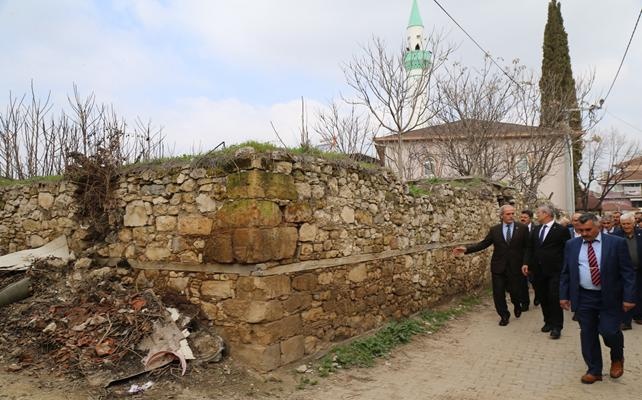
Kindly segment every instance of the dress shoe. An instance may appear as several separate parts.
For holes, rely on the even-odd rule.
[[[546,333],[551,332],[552,328],[548,325],[546,324],[541,328],[541,332],[542,332]]]
[[[515,307],[514,312],[514,314],[515,318],[519,318],[521,316],[522,312],[521,308],[517,307]]]
[[[538,306],[540,303],[539,299],[534,299],[533,304],[535,305],[533,306]]]
[[[581,382],[585,384],[592,384],[597,381],[602,381],[602,376],[600,375],[594,375],[587,373],[581,377]]]
[[[622,323],[621,326],[621,330],[623,331],[627,330],[631,330],[632,328],[632,327],[631,323]]]
[[[622,376],[624,371],[623,370],[623,361],[625,360],[621,359],[623,360],[612,361],[610,369],[610,376],[615,379],[616,379]]]
[[[642,325],[642,319],[634,319],[633,321],[637,324]]]
[[[551,339],[559,339],[561,335],[561,331],[558,329],[553,328],[552,330],[551,328],[550,335]]]
[[[499,324],[500,326],[504,326],[508,325],[509,321],[509,317],[502,317],[500,321],[499,320]]]

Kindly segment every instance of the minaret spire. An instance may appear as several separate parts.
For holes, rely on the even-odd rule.
[[[413,0],[411,12],[407,28],[407,38],[406,53],[404,56],[404,60],[405,68],[410,71],[415,70],[421,70],[430,67],[431,52],[424,49],[424,28],[418,5],[417,0]]]
[[[413,4],[412,6],[411,13],[408,25],[408,27],[416,26],[420,26],[423,27],[423,24],[419,10],[418,3],[417,5],[417,0],[413,0]]]

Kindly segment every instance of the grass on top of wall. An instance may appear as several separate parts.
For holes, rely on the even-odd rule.
[[[64,177],[60,175],[53,175],[51,176],[37,176],[22,180],[15,180],[4,178],[0,178],[0,186],[28,185],[38,183],[60,182]]]

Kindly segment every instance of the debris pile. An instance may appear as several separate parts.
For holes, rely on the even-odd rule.
[[[0,309],[0,347],[7,350],[11,357],[20,367],[35,366],[65,373],[85,375],[99,368],[118,370],[123,362],[140,362],[140,357],[136,352],[136,346],[143,338],[152,333],[154,322],[163,318],[164,308],[151,291],[138,292],[135,288],[126,286],[115,268],[101,276],[99,282],[95,274],[86,280],[70,284],[71,267],[53,267],[45,261],[38,261],[28,273],[32,282],[34,295],[28,299]]]
[[[177,295],[167,294],[161,299],[150,289],[139,291],[135,286],[129,269],[104,267],[98,269],[80,268],[71,261],[68,265],[39,259],[26,272],[0,271],[0,290],[27,278],[31,287],[31,297],[0,307],[0,360],[4,361],[11,372],[27,368],[45,369],[51,372],[77,377],[104,376],[102,385],[135,376],[179,360],[184,374],[187,360],[195,358],[186,339],[194,340],[196,356],[203,361],[219,361],[225,346],[218,336],[209,333],[198,319],[199,308]],[[175,307],[166,309],[166,304]]]

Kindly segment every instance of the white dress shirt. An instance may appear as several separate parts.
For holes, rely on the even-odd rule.
[[[588,256],[588,242],[583,241],[578,258],[579,276],[580,286],[589,290],[601,290],[601,286],[595,286],[592,282],[590,271]],[[598,267],[601,268],[601,253],[602,235],[600,232],[592,243],[592,245],[597,261]]]

